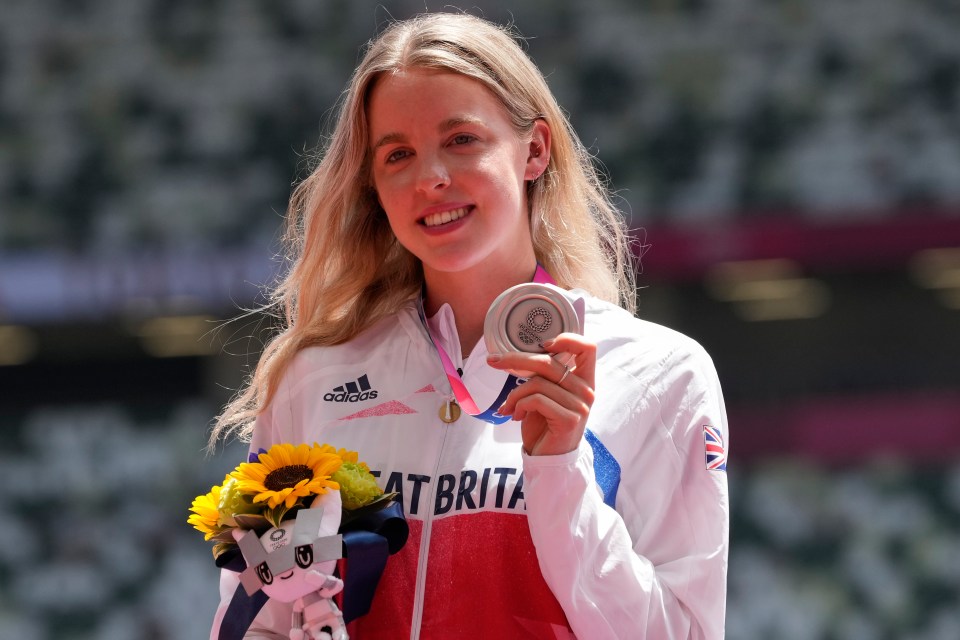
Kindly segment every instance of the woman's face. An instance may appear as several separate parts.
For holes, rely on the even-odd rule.
[[[372,156],[372,180],[381,204],[400,243],[423,262],[425,274],[468,272],[492,275],[512,266],[527,269],[535,262],[527,211],[526,182],[541,175],[549,159],[550,132],[545,122],[538,120],[529,139],[520,139],[500,102],[479,82],[458,74],[415,69],[381,77],[372,91],[367,108]]]

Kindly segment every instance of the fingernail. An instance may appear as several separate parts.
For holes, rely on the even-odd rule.
[[[490,363],[495,363],[501,361],[502,357],[500,354],[488,354],[487,358],[487,362]]]
[[[502,404],[497,410],[496,413],[501,414],[499,415],[507,416],[511,414],[506,410],[506,404]]]
[[[542,345],[543,347],[548,349],[554,345],[555,341],[554,339],[550,339],[548,340],[543,342]]]

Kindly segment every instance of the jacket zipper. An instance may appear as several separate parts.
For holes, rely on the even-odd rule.
[[[429,500],[426,513],[423,522],[423,532],[419,552],[416,579],[415,596],[411,629],[411,640],[419,640],[422,622],[425,586],[428,567],[428,558],[432,535],[432,525],[434,517],[434,507],[436,499],[437,481],[440,464],[443,454],[449,426],[438,419],[437,421],[442,434],[438,453],[433,470],[434,481],[430,483]]]
[[[446,439],[450,425],[437,418],[435,420],[441,430],[441,438],[440,445],[434,466],[429,496],[428,510],[424,517],[423,531],[418,558],[413,615],[411,630],[411,640],[419,640],[422,624],[425,585],[427,577],[428,565],[428,558],[432,535],[432,525],[434,518],[434,507],[436,500],[437,482],[441,460],[443,456]],[[462,353],[455,364],[461,377],[464,364]],[[456,397],[451,388],[446,399],[447,404]],[[455,330],[450,340],[459,340]]]

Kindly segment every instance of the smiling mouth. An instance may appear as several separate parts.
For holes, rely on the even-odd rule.
[[[464,217],[469,213],[470,207],[461,207],[459,208],[428,215],[420,221],[425,227],[434,227],[456,221]]]
[[[292,570],[286,574],[279,576],[278,576],[280,580],[285,580],[290,578],[294,576],[294,571]]]

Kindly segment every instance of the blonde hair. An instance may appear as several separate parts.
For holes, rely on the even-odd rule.
[[[292,267],[274,291],[271,305],[284,309],[285,327],[266,347],[248,384],[218,415],[209,444],[233,433],[249,439],[255,416],[269,404],[291,359],[306,346],[342,344],[398,309],[419,292],[422,282],[422,265],[396,240],[371,185],[366,107],[373,86],[381,75],[407,68],[426,68],[462,74],[481,82],[501,101],[521,138],[529,135],[536,120],[545,120],[552,132],[548,170],[527,186],[532,235],[536,257],[561,287],[582,289],[635,312],[632,256],[622,220],[592,161],[548,87],[546,81],[509,29],[466,14],[436,13],[394,23],[370,43],[342,98],[335,128],[316,168],[292,193],[287,214],[286,238]]]

